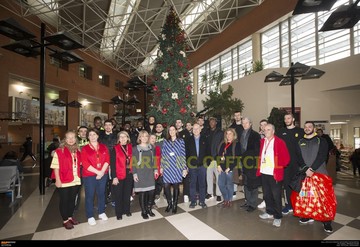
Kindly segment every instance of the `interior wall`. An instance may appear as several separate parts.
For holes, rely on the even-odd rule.
[[[360,89],[358,90],[352,89],[354,90],[343,90],[331,91],[327,92],[327,94],[330,100],[329,100],[331,112],[332,115],[339,115],[350,114],[359,113],[359,104],[355,102],[356,98],[358,101],[360,98]],[[360,82],[360,77],[359,79],[359,84]]]
[[[337,114],[360,114],[360,109],[358,106],[358,101],[360,94],[360,90],[343,90],[329,91],[346,87],[355,87],[360,86],[360,71],[358,67],[360,63],[360,54],[319,66],[313,66],[326,72],[320,79],[304,80],[299,80],[295,85],[295,107],[301,107],[301,127],[306,120],[321,121],[326,121],[330,122],[330,116]],[[286,74],[288,68],[283,68],[279,69],[267,69],[228,83],[234,87],[234,92],[233,96],[242,100],[245,106],[243,114],[253,119],[254,130],[257,130],[259,121],[264,118],[268,117],[273,107],[291,107],[291,86],[279,86],[279,82],[264,83],[265,77],[274,70],[282,74]],[[326,122],[325,127],[328,134],[330,129],[330,124]],[[226,88],[228,84],[226,84],[222,87]]]

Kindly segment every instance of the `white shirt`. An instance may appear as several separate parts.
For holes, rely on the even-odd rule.
[[[260,162],[260,173],[268,175],[273,175],[274,173],[274,169],[275,165],[274,160],[274,138],[270,139],[270,141],[266,138],[265,137],[264,145],[262,151]]]

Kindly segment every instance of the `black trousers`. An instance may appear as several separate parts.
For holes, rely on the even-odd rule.
[[[57,188],[57,190],[59,194],[60,199],[59,206],[61,216],[63,220],[63,221],[67,221],[68,219],[69,218],[73,216],[75,205],[75,199],[79,189],[78,185],[69,187],[61,188]]]
[[[130,198],[132,193],[133,183],[133,175],[134,174],[130,173],[130,169],[126,169],[126,175],[125,179],[121,180],[119,180],[119,184],[117,185],[112,185],[113,198],[115,202],[115,212],[117,217],[130,213]]]
[[[273,215],[275,219],[281,219],[282,217],[282,186],[283,184],[281,180],[281,182],[277,182],[272,175],[268,175],[262,174],[261,176],[262,180],[263,192],[266,205],[266,212],[271,215]]]

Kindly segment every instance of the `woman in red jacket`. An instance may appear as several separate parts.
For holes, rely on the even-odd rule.
[[[118,144],[114,147],[116,155],[116,162],[111,167],[111,177],[113,178],[112,185],[112,192],[114,197],[115,203],[115,212],[118,220],[122,220],[122,215],[125,214],[129,217],[132,215],[130,211],[130,199],[133,186],[133,177],[131,164],[132,156],[132,147],[130,137],[126,131],[122,131],[117,134]]]
[[[93,210],[94,206],[94,202],[95,192],[97,197],[98,207],[98,215],[99,219],[104,220],[109,220],[105,212],[105,190],[108,178],[108,168],[110,161],[110,157],[109,152],[107,146],[103,144],[98,142],[99,134],[98,129],[90,129],[87,134],[88,135],[89,143],[83,147],[81,151],[82,161],[83,168],[82,173],[84,183],[85,193],[85,201],[86,215],[88,219],[88,224],[92,226],[97,224],[96,223]]]
[[[54,173],[56,180],[55,184],[60,197],[60,201],[59,205],[60,213],[63,219],[63,225],[66,229],[70,229],[74,228],[73,225],[80,224],[73,216],[75,205],[75,199],[81,184],[80,175],[80,171],[81,157],[76,140],[76,133],[73,131],[67,131],[64,139],[56,150],[52,159],[51,167],[54,171]]]

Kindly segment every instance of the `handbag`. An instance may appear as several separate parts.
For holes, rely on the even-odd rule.
[[[293,190],[299,193],[300,192],[302,187],[302,183],[306,176],[305,170],[303,169],[299,171],[298,171],[294,176],[289,184],[289,187]]]
[[[301,189],[299,193],[293,191],[291,196],[291,200],[293,207],[294,212],[294,216],[297,216],[301,218],[311,218],[315,220],[322,221],[330,221],[334,220],[336,212],[337,201],[335,195],[331,177],[324,174],[314,173],[313,177],[306,177],[303,182]]]
[[[243,180],[242,175],[239,175],[239,169],[235,167],[233,170],[232,179],[233,183],[238,184],[236,185],[241,185],[242,187],[243,183]]]

